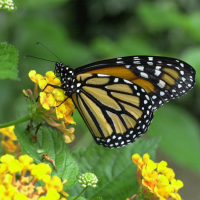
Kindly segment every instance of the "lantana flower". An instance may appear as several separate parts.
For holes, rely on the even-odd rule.
[[[4,149],[5,153],[7,152],[11,152],[15,154],[19,154],[21,148],[20,147],[18,141],[17,143],[17,139],[14,133],[14,128],[16,127],[12,126],[8,126],[10,127],[2,128],[0,130],[1,135],[2,133],[1,140],[1,145]]]
[[[143,198],[140,199],[146,199],[167,200],[181,200],[181,198],[179,194],[178,195],[178,190],[183,187],[183,182],[175,179],[175,174],[173,170],[173,169],[167,167],[167,162],[163,161],[159,162],[161,163],[156,163],[149,158],[151,157],[147,154],[144,154],[142,159],[139,154],[134,154],[132,157],[133,162],[137,165],[137,170],[136,174],[138,182],[140,186],[141,192],[132,196],[131,198],[126,200],[133,200],[138,195],[139,195]]]
[[[95,174],[91,173],[86,173],[82,174],[80,177],[79,175],[78,181],[81,185],[83,188],[90,187],[94,188],[97,187],[98,179]]]
[[[72,116],[71,115],[75,110],[74,106],[73,105],[72,99],[67,97],[62,89],[52,87],[46,85],[49,84],[54,85],[60,87],[61,83],[59,79],[55,76],[54,72],[52,71],[47,72],[45,77],[39,74],[37,74],[35,70],[30,70],[29,75],[30,79],[35,83],[34,92],[35,97],[36,97],[39,102],[36,106],[35,110],[41,110],[35,114],[34,113],[35,118],[32,120],[39,121],[44,120],[51,126],[55,127],[64,133],[65,142],[68,143],[72,142],[75,138],[74,133],[75,129],[66,129],[65,125],[72,124],[76,124]],[[38,85],[41,90],[39,94],[38,89]]]
[[[0,3],[0,12],[2,10],[9,11],[13,11],[17,10],[17,8],[14,4],[13,0],[1,0]]]
[[[15,200],[51,200],[65,200],[69,196],[63,189],[63,183],[58,176],[53,176],[51,179],[50,173],[52,172],[50,166],[47,164],[42,163],[38,164],[33,164],[33,158],[27,155],[21,155],[18,161],[13,155],[6,154],[0,158],[1,163],[0,164],[0,200],[6,200],[4,199]],[[43,181],[43,186],[38,186],[38,180]],[[60,193],[66,197],[60,198]]]

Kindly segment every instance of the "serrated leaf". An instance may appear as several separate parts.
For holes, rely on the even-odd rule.
[[[199,169],[200,163],[199,155],[200,149],[200,141],[199,130],[200,128],[198,123],[189,112],[180,107],[171,104],[167,104],[156,111],[154,120],[149,129],[149,134],[155,137],[159,135],[163,137],[160,143],[160,147],[169,157],[182,166],[188,167],[189,169],[193,169],[200,173],[200,167]]]
[[[7,78],[15,80],[19,80],[18,75],[18,51],[12,45],[2,44],[0,42],[0,79],[7,79]]]
[[[100,196],[104,199],[114,200],[115,199],[125,199],[131,196],[136,193],[138,188],[138,184],[136,178],[136,167],[133,163],[131,158],[134,153],[138,153],[141,155],[148,152],[153,160],[158,143],[160,139],[159,138],[155,138],[147,141],[138,140],[134,143],[118,149],[112,149],[112,150],[98,146],[94,144],[89,147],[80,149],[72,153],[77,160],[79,164],[80,170],[82,173],[92,171],[98,177],[99,181],[96,188],[88,188],[85,193],[85,197],[89,199],[95,197]],[[68,194],[78,195],[81,190],[80,184],[76,183],[72,189],[68,190]]]
[[[79,174],[79,171],[78,166],[76,162],[73,158],[68,148],[66,143],[63,140],[60,133],[50,127],[46,127],[45,125],[41,126],[40,130],[38,133],[38,142],[32,142],[31,139],[31,133],[25,130],[25,125],[19,124],[21,125],[17,125],[15,129],[15,133],[20,144],[23,154],[27,154],[32,157],[34,158],[35,163],[40,163],[42,158],[42,154],[37,151],[42,149],[44,153],[48,153],[49,157],[55,161],[56,167],[58,170],[57,172],[49,161],[45,161],[45,163],[48,163],[52,168],[52,176],[56,175],[63,179],[67,179],[68,180],[67,184],[64,185],[64,190],[65,190],[73,186],[76,181]]]

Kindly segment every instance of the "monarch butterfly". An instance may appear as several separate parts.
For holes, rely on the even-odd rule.
[[[61,86],[59,88],[64,90],[65,94],[72,99],[76,107],[83,118],[97,144],[110,148],[118,148],[133,142],[146,132],[153,118],[154,112],[162,105],[172,99],[177,98],[187,93],[194,85],[196,72],[190,65],[181,60],[167,57],[151,56],[130,56],[99,61],[80,67],[75,70],[65,65],[61,62],[56,62],[55,69],[55,74],[61,78]],[[47,84],[53,87],[58,88],[58,86]]]

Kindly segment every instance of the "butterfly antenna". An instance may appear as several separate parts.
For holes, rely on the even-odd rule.
[[[48,48],[42,43],[41,42],[37,42],[37,44],[41,44],[43,46],[54,55],[57,57],[61,64],[61,61],[59,57]]]
[[[55,63],[56,61],[49,60],[37,57],[31,56],[32,55],[27,55],[23,57],[25,58],[24,59],[28,57],[30,57],[42,60],[53,62]]]

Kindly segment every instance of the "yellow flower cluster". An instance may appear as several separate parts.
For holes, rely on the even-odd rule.
[[[66,129],[65,125],[72,124],[76,124],[72,116],[71,115],[75,110],[76,109],[72,106],[74,105],[71,98],[67,98],[64,93],[65,92],[61,89],[52,87],[46,85],[49,84],[54,85],[60,87],[61,83],[59,79],[55,76],[54,72],[52,71],[47,72],[45,77],[39,74],[38,75],[34,69],[29,72],[29,76],[32,81],[35,82],[34,93],[37,98],[38,96],[38,85],[42,91],[42,92],[39,93],[39,97],[40,103],[38,107],[42,107],[46,110],[45,115],[43,118],[48,124],[54,127],[55,127],[64,133],[63,137],[66,143],[70,143],[71,142],[75,139],[74,132],[74,128]],[[58,123],[54,121],[61,121],[61,123]],[[56,116],[55,116],[51,114],[56,113]]]
[[[56,176],[52,177],[49,174],[51,173],[51,169],[49,165],[42,163],[37,165],[32,163],[34,159],[26,155],[21,155],[18,160],[14,158],[15,157],[11,155],[7,154],[0,158],[1,163],[0,164],[0,200],[67,200],[64,197],[60,198],[59,191],[66,197],[70,195],[63,191],[63,184],[60,178]],[[37,186],[34,184],[38,181],[36,180],[40,180],[44,182],[44,186]]]
[[[29,72],[29,76],[32,81],[36,83],[36,86],[39,85],[40,89],[45,91],[40,92],[39,96],[41,105],[47,110],[50,110],[51,107],[56,107],[56,114],[58,119],[65,118],[65,124],[75,124],[74,120],[73,119],[70,115],[71,113],[75,111],[71,97],[66,100],[67,97],[65,95],[63,90],[61,89],[54,88],[50,86],[45,87],[47,86],[45,85],[49,84],[57,86],[61,86],[61,82],[60,81],[55,75],[53,71],[50,71],[46,73],[46,78],[39,74],[36,74],[36,70],[32,70]]]
[[[148,154],[144,154],[142,159],[139,154],[134,154],[132,157],[133,162],[137,165],[137,178],[139,183],[142,188],[144,196],[148,196],[152,199],[167,200],[167,199],[174,200],[181,200],[181,198],[179,194],[178,195],[178,190],[183,187],[183,182],[175,179],[175,174],[173,170],[173,169],[167,167],[167,162],[163,161],[159,162],[161,163],[156,163],[151,160],[149,155]],[[141,181],[141,176],[143,177]]]
[[[20,150],[20,147],[17,141],[17,139],[15,135],[13,130],[14,130],[15,127],[13,126],[8,126],[10,127],[2,128],[0,130],[1,135],[2,133],[1,142],[1,146],[4,148],[5,152],[15,152],[15,153]]]

